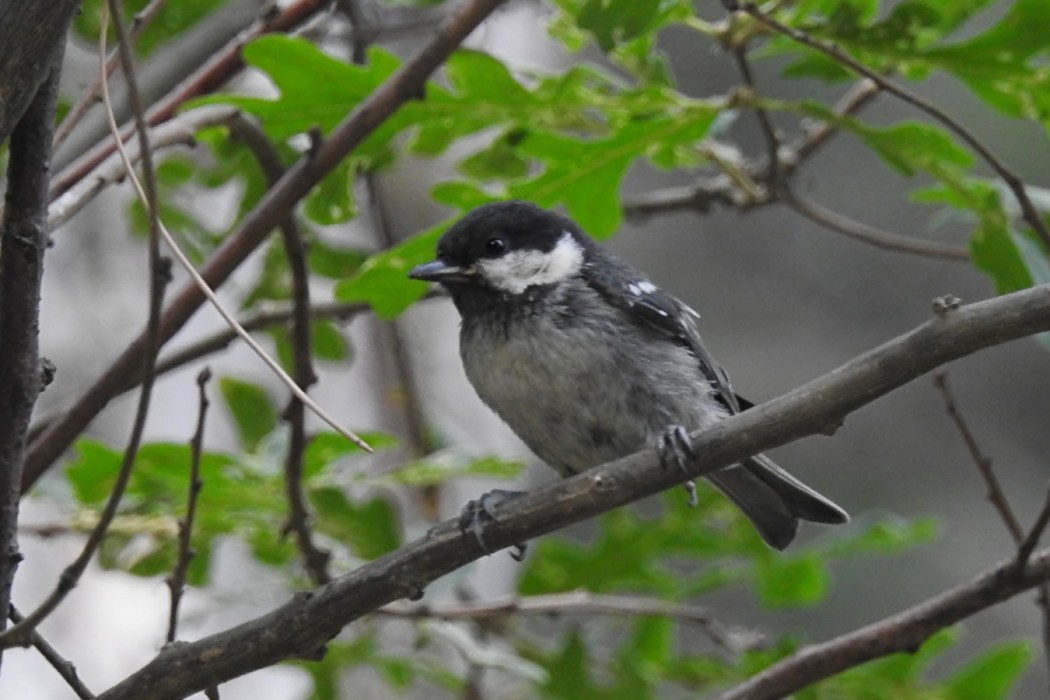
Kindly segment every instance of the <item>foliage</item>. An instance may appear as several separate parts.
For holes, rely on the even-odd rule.
[[[337,300],[366,302],[383,318],[395,317],[422,297],[425,286],[405,279],[407,269],[428,259],[447,220],[383,251],[334,244],[324,229],[357,217],[356,178],[405,158],[454,157],[458,176],[433,188],[432,200],[459,213],[491,200],[514,197],[564,209],[597,238],[612,236],[624,219],[620,188],[629,171],[644,167],[740,178],[750,163],[719,127],[741,108],[759,107],[787,120],[824,119],[857,139],[912,187],[911,199],[968,230],[973,263],[1003,293],[1050,280],[1047,252],[1003,184],[989,177],[976,154],[943,124],[914,119],[886,125],[839,113],[815,100],[772,100],[742,94],[697,98],[680,89],[659,40],[665,30],[688,31],[710,46],[749,45],[752,60],[778,60],[784,79],[838,83],[853,77],[840,63],[741,16],[720,24],[702,20],[686,0],[556,0],[549,33],[580,60],[560,73],[527,74],[484,52],[459,50],[424,92],[376,130],[305,200],[297,215],[309,241],[309,269],[315,280],[334,281]],[[715,492],[703,489],[700,509],[686,509],[681,494],[605,515],[587,541],[554,535],[537,542],[517,586],[522,596],[562,592],[631,593],[685,603],[728,588],[744,590],[768,610],[821,605],[834,583],[835,561],[846,556],[889,556],[931,540],[933,523],[889,520],[837,533],[781,555],[766,548],[743,517]],[[875,70],[917,86],[936,75],[950,76],[1005,119],[1033,121],[1050,128],[1050,34],[1030,30],[1045,21],[1043,0],[1017,0],[992,22],[980,23],[992,0],[907,0],[903,2],[801,0],[778,4],[777,20],[843,49]],[[610,623],[600,639],[579,624],[514,622],[500,632],[514,660],[509,673],[538,697],[654,698],[673,693],[709,693],[745,678],[797,649],[802,639],[773,639],[732,654],[711,650],[686,623],[664,618],[645,617]],[[241,444],[236,453],[204,452],[189,583],[207,586],[211,553],[219,537],[243,539],[260,561],[295,575],[296,546],[280,534],[289,514],[282,471],[287,439],[280,408],[264,388],[229,376],[218,387]],[[406,537],[390,488],[433,486],[464,474],[511,478],[521,466],[491,457],[469,461],[440,452],[376,476],[359,476],[363,455],[338,435],[313,435],[304,458],[304,487],[316,532],[341,563],[373,559],[398,547]],[[373,47],[364,66],[351,65],[302,38],[269,35],[245,46],[244,61],[272,83],[276,98],[226,92],[197,102],[234,104],[258,119],[287,165],[302,153],[305,132],[327,133],[401,65],[394,53]],[[935,634],[915,655],[897,655],[862,665],[798,694],[801,699],[845,698],[1004,699],[1030,659],[1027,645],[1008,642],[984,651],[957,668],[932,667],[962,634],[954,630]],[[190,451],[184,444],[156,443],[143,446],[118,517],[101,553],[102,564],[142,576],[163,576],[175,565],[177,521],[185,511]],[[208,220],[195,200],[202,194],[233,193],[243,214],[262,198],[266,184],[249,150],[219,127],[198,134],[211,158],[166,157],[159,169],[163,217],[198,261],[218,247],[232,223]],[[370,667],[396,692],[423,683],[433,692],[463,692],[467,675],[438,660],[446,637],[420,625],[414,649],[389,650],[373,620],[330,645],[324,662],[305,663],[317,698],[339,698],[339,680],[353,667]],[[109,494],[121,457],[119,450],[84,437],[66,474],[85,524],[90,524]],[[283,247],[276,237],[267,247],[240,302],[246,310],[290,298],[291,282]],[[204,17],[216,3],[172,3],[138,45],[147,54]],[[340,329],[329,321],[314,322],[313,353],[324,362],[348,363],[355,357]],[[100,0],[86,1],[75,31],[84,37],[98,32]],[[291,349],[284,329],[271,331],[282,363],[291,365]],[[1032,189],[1033,200],[1044,212],[1050,208],[1050,194]],[[371,445],[394,447],[392,437],[365,433]],[[144,230],[145,212],[134,204],[131,218]]]

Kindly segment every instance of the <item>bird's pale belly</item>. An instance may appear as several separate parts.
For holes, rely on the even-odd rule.
[[[585,332],[568,330],[561,333],[523,333],[491,343],[476,337],[461,345],[466,374],[484,402],[499,415],[538,457],[566,476],[638,451],[671,423],[695,424],[698,397],[695,364],[668,344],[665,357],[641,359],[658,362],[668,369],[654,382],[633,370],[639,358],[626,358],[616,345],[581,337]]]

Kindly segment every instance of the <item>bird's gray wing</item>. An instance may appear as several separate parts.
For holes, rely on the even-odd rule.
[[[701,373],[717,392],[718,396],[732,414],[742,410],[739,399],[733,391],[728,374],[720,367],[704,344],[694,322],[699,317],[696,312],[673,296],[657,287],[640,272],[625,262],[598,249],[590,251],[593,259],[583,267],[582,272],[587,284],[611,304],[624,310],[631,318],[668,339],[688,347],[697,358]]]

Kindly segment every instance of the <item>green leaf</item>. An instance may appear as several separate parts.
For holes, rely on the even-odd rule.
[[[618,194],[619,185],[631,164],[658,144],[674,143],[694,143],[703,138],[717,114],[717,109],[710,105],[697,104],[668,115],[627,123],[612,136],[594,139],[580,139],[537,130],[531,131],[521,140],[520,152],[544,162],[544,172],[529,181],[512,184],[507,191],[512,197],[530,200],[542,206],[551,207],[558,203],[564,203],[569,214],[582,228],[595,237],[606,238],[616,231],[623,219]]]
[[[357,212],[351,177],[358,175],[358,168],[352,158],[344,161],[327,173],[318,185],[312,189],[305,199],[303,209],[304,214],[317,224],[324,226],[329,226],[347,222],[356,216]]]
[[[315,238],[309,242],[307,253],[307,263],[310,271],[323,277],[336,280],[344,279],[356,273],[367,258],[366,254],[358,249],[333,247]]]
[[[358,480],[373,483],[384,483],[417,486],[424,486],[442,483],[452,478],[466,476],[482,476],[491,478],[510,479],[516,478],[524,467],[523,462],[505,460],[494,457],[485,457],[460,465],[455,465],[433,458],[424,461],[409,463],[389,472],[377,475],[361,475]]]
[[[542,685],[543,697],[570,700],[587,697],[594,697],[593,685],[589,673],[588,649],[578,632],[573,631],[568,637],[561,651],[550,657],[547,667],[549,674],[547,681]]]
[[[358,274],[337,284],[335,290],[336,298],[342,301],[356,301],[369,303],[377,315],[386,318],[393,318],[425,294],[427,287],[426,283],[410,280],[407,276],[408,271],[415,266],[433,259],[438,237],[452,222],[444,221],[387,250],[370,257],[362,266]]]
[[[1009,230],[1003,227],[980,227],[971,239],[970,252],[974,265],[989,275],[992,279],[998,293],[1004,294],[1032,287],[1032,277]]]
[[[877,554],[884,555],[900,553],[918,545],[933,541],[937,534],[937,522],[933,519],[922,519],[911,521],[895,517],[886,519],[873,525],[865,530],[859,530],[846,536],[841,542],[835,544],[826,550],[828,556],[839,556],[847,554]]]
[[[322,487],[310,490],[309,497],[314,509],[317,522],[316,529],[348,546],[358,556],[367,560],[374,559],[396,549],[401,543],[400,531],[393,508],[386,500],[374,499],[358,503],[351,502],[341,490],[333,487]]]
[[[121,463],[121,455],[101,442],[87,438],[81,438],[76,441],[74,451],[76,456],[65,470],[65,475],[71,486],[75,499],[82,505],[98,505],[104,502],[110,493]]]
[[[321,473],[331,464],[344,457],[362,453],[362,449],[355,443],[335,432],[329,431],[319,433],[313,436],[304,452],[303,461],[304,476],[308,479]],[[393,437],[383,433],[362,431],[356,433],[376,451],[388,449],[397,445],[397,440]]]
[[[952,675],[947,684],[953,695],[954,700],[997,700],[1007,698],[1011,690],[1030,663],[1032,656],[1032,649],[1028,643],[1018,642],[1014,643],[995,645]]]
[[[219,388],[225,403],[234,420],[242,446],[250,452],[255,450],[264,436],[273,431],[277,423],[277,414],[269,395],[262,387],[252,383],[223,376],[219,381]]]
[[[771,608],[795,607],[814,605],[823,598],[828,584],[827,570],[821,557],[814,552],[790,556],[771,556],[758,563],[755,571],[757,591],[763,604]]]
[[[854,131],[866,143],[888,164],[904,176],[911,176],[920,171],[939,173],[945,171],[947,167],[970,168],[973,164],[973,156],[964,148],[958,145],[953,138],[942,128],[918,122],[902,122],[889,127],[878,129],[854,124]]]
[[[267,300],[272,301],[283,301],[291,298],[291,277],[283,244],[279,237],[273,237],[265,249],[264,262],[254,286],[247,293],[241,303],[241,309],[253,308],[259,301]]]

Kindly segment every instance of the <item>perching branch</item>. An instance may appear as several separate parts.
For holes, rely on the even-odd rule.
[[[397,599],[418,597],[430,582],[484,555],[474,537],[462,534],[457,520],[449,520],[432,529],[428,535],[361,567],[316,590],[297,594],[281,607],[238,626],[191,643],[165,648],[152,662],[102,695],[107,700],[158,700],[183,697],[210,684],[221,682],[290,657],[314,653],[349,623]],[[688,477],[695,477],[841,423],[846,415],[943,364],[980,350],[1050,329],[1050,284],[969,305],[949,309],[916,328],[777,399],[725,419],[709,429],[691,435],[691,453],[699,456],[688,466]],[[663,469],[656,449],[648,449],[565,480],[561,480],[496,506],[497,523],[486,532],[486,543],[497,549],[533,538],[678,485],[684,477],[680,470]],[[1012,560],[1008,576],[998,571],[951,599],[960,602],[950,610],[971,612],[986,607],[1050,578],[1050,549],[1035,554],[1021,572]],[[919,640],[937,628],[928,624],[915,633]]]
[[[262,199],[212,256],[200,272],[212,289],[221,285],[263,241],[276,221],[280,221],[297,202],[369,134],[407,101],[421,96],[427,78],[475,27],[501,4],[503,0],[471,0],[460,5],[434,32],[430,41],[425,45],[334,129],[329,138],[301,158]],[[145,337],[141,334],[131,342],[121,355],[71,408],[34,441],[28,453],[23,478],[23,492],[37,480],[141,367],[145,348]],[[204,301],[203,293],[194,285],[186,285],[172,299],[162,318],[162,341],[170,339]]]

